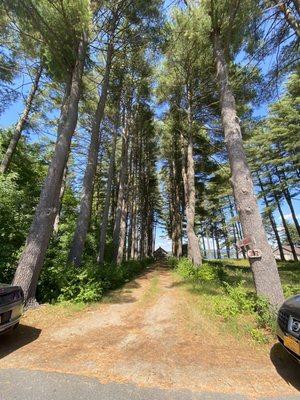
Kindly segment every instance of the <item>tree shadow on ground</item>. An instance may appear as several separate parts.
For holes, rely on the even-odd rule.
[[[29,326],[20,324],[20,326],[16,329],[11,330],[7,332],[0,336],[0,359],[1,359],[19,349],[34,341],[40,336],[41,330],[34,327]]]
[[[287,383],[291,385],[298,390],[300,390],[300,364],[283,348],[281,344],[277,343],[271,348],[270,354],[270,358],[278,373]]]

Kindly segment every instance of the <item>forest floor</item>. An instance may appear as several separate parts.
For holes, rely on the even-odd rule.
[[[231,333],[226,331],[222,322],[213,318],[206,318],[196,306],[195,295],[188,291],[180,279],[163,265],[157,263],[136,279],[130,282],[120,290],[113,292],[101,302],[84,308],[57,306],[44,306],[26,313],[18,330],[2,337],[0,341],[0,369],[24,369],[40,371],[51,371],[97,378],[102,383],[130,383],[138,386],[171,389],[186,389],[196,392],[215,392],[244,395],[250,398],[292,396],[300,393],[300,366],[293,361],[276,342],[269,344],[258,344],[248,339],[240,340]]]

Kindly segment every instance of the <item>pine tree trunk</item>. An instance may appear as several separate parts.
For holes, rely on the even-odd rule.
[[[133,216],[134,204],[134,200],[132,200],[129,202],[128,221],[128,226],[127,239],[128,237],[127,244],[126,255],[126,259],[129,260],[131,259],[132,239],[133,235]]]
[[[225,216],[223,211],[221,208],[222,222],[222,227],[223,233],[226,249],[226,253],[228,258],[230,258],[230,243],[228,235],[228,230],[227,228]]]
[[[170,162],[170,170],[171,180],[170,178],[171,186],[171,192],[170,194],[171,198],[171,202],[172,211],[170,217],[172,224],[172,237],[173,249],[172,253],[174,257],[180,258],[182,255],[182,225],[180,211],[180,190],[177,175],[178,175],[177,170],[176,163],[173,158]]]
[[[217,259],[217,257],[215,243],[214,233],[213,226],[211,228],[211,235],[212,241],[213,253],[214,259]]]
[[[204,258],[207,258],[207,254],[206,250],[205,239],[203,235],[201,235],[202,241],[203,252]]]
[[[206,232],[207,244],[207,257],[208,259],[212,258],[212,254],[210,242],[210,236],[208,230],[208,228],[206,228]]]
[[[7,172],[16,149],[24,128],[28,119],[29,114],[31,110],[34,98],[36,94],[39,84],[40,78],[42,74],[43,67],[41,63],[36,71],[35,78],[31,89],[29,93],[26,101],[24,110],[18,122],[11,138],[7,149],[3,159],[0,166],[0,174],[4,174]]]
[[[179,259],[182,255],[182,220],[180,212],[180,189],[178,180],[177,175],[178,177],[177,169],[174,161],[173,159],[174,167],[173,165],[174,171],[174,188],[175,210],[175,256]]]
[[[265,192],[262,181],[259,175],[259,173],[257,173],[257,177],[261,192],[263,196],[264,202],[267,209],[267,213],[273,230],[276,240],[278,248],[280,255],[281,261],[285,261],[285,258],[283,249],[279,234],[278,232],[276,223],[271,210],[270,209],[270,205],[266,195]]]
[[[69,261],[76,266],[79,267],[81,264],[86,238],[90,222],[92,206],[94,181],[96,173],[100,143],[100,128],[104,113],[108,91],[113,52],[114,47],[111,41],[108,46],[106,66],[101,91],[101,95],[99,99],[93,122],[92,130],[87,162],[83,180],[83,186],[78,217],[69,255]]]
[[[66,182],[68,169],[66,164],[64,169],[62,182],[59,197],[59,209],[55,218],[53,230],[55,235],[56,234],[57,234],[59,229],[60,217],[62,206],[62,202],[64,195],[66,187]]]
[[[235,245],[236,258],[239,259],[239,252],[237,244],[237,236],[235,222],[233,225],[233,233],[234,237]]]
[[[119,186],[118,195],[114,228],[113,234],[114,256],[114,262],[118,263],[122,257],[123,249],[120,248],[121,244],[121,235],[124,234],[120,231],[124,228],[125,215],[125,211],[124,207],[125,205],[126,187],[125,189],[127,178],[128,161],[129,139],[129,135],[128,116],[125,116],[124,120],[124,131],[122,139],[122,155],[120,171],[119,176]]]
[[[232,205],[230,197],[228,195],[229,206],[230,214],[232,222],[233,235],[234,239],[235,249],[236,254],[236,258],[239,259],[239,253],[237,244],[238,234],[236,229],[236,225],[234,219],[235,218],[234,214],[233,205]]]
[[[104,260],[104,255],[106,240],[106,236],[108,224],[109,214],[111,199],[111,192],[113,180],[113,176],[115,168],[115,158],[117,138],[118,128],[118,123],[115,127],[112,140],[112,146],[110,160],[108,175],[107,185],[106,192],[104,209],[103,211],[100,231],[99,248],[98,261],[101,265]]]
[[[58,127],[58,133],[54,153],[41,193],[40,198],[26,243],[14,277],[14,284],[19,285],[23,288],[26,304],[35,303],[35,296],[36,288],[39,276],[53,229],[54,222],[59,206],[59,198],[64,169],[66,165],[70,149],[71,141],[77,123],[78,113],[78,105],[80,97],[82,77],[86,53],[86,41],[84,37],[81,41],[78,48],[77,59],[68,84],[67,84]]]
[[[138,237],[137,230],[137,206],[136,201],[135,199],[133,206],[132,225],[132,232],[131,245],[130,258],[133,259],[137,259],[138,248],[138,244],[137,235]]]
[[[221,259],[220,242],[219,244],[219,240],[217,228],[215,223],[214,228],[215,238],[216,242],[217,254],[217,258],[220,259]]]
[[[153,215],[152,211],[148,214],[147,233],[148,240],[147,247],[147,253],[146,253],[148,258],[152,257],[153,253]]]
[[[195,219],[195,174],[194,170],[193,149],[193,143],[192,136],[190,133],[187,148],[185,151],[184,138],[182,138],[183,143],[182,146],[182,157],[183,159],[182,174],[184,186],[185,198],[185,206],[187,222],[188,251],[188,256],[192,261],[195,266],[199,266],[202,264],[202,260],[198,238],[196,234],[194,229]]]
[[[123,199],[122,209],[120,225],[119,236],[119,240],[116,259],[116,264],[119,265],[123,262],[124,256],[124,251],[126,247],[126,236],[127,216],[127,211],[128,205],[126,197],[126,195]]]
[[[220,90],[220,98],[222,122],[230,165],[232,175],[231,180],[236,204],[242,226],[244,236],[251,237],[253,248],[258,248],[261,252],[261,257],[249,259],[253,274],[256,291],[258,295],[267,297],[271,305],[277,307],[282,303],[284,299],[279,275],[275,259],[271,248],[268,242],[259,210],[256,198],[254,194],[251,174],[246,159],[243,143],[239,119],[236,112],[236,105],[234,96],[229,83],[228,68],[220,40],[219,34],[215,30],[213,39],[217,73]]]

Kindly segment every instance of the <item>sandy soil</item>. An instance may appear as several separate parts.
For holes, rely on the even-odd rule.
[[[24,368],[37,370],[54,371],[96,377],[102,382],[128,382],[143,386],[243,394],[254,398],[262,396],[277,396],[299,394],[300,386],[300,368],[276,343],[269,349],[238,340],[228,333],[222,331],[220,324],[206,318],[193,307],[193,296],[185,291],[176,281],[171,272],[162,266],[157,265],[134,281],[129,283],[120,291],[114,292],[106,302],[94,305],[83,311],[66,314],[55,307],[43,307],[27,312],[18,331],[0,338],[0,368]]]

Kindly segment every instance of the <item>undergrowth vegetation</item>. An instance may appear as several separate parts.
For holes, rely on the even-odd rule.
[[[43,270],[38,284],[37,293],[37,300],[42,303],[59,303],[63,302],[78,303],[89,303],[99,301],[109,290],[116,289],[120,287],[143,271],[154,260],[150,259],[143,260],[132,260],[124,262],[118,266],[111,263],[105,263],[100,266],[97,263],[87,262],[80,268],[70,265],[66,268],[65,262],[56,262],[55,265],[49,265]],[[6,271],[0,269],[0,282],[6,278]]]
[[[117,289],[143,271],[153,260],[149,259],[144,260],[132,260],[124,262],[120,266],[110,263],[106,263],[101,266],[94,263],[86,263],[83,267],[79,269],[73,266],[69,266],[65,272],[65,268],[56,274],[54,283],[56,292],[55,298],[52,293],[50,299],[44,298],[43,301],[49,301],[81,303],[89,303],[99,301],[108,290]],[[44,285],[43,278],[38,286],[42,286],[39,293],[47,293],[48,285]]]
[[[229,329],[238,336],[245,335],[249,336],[256,341],[260,343],[266,343],[273,337],[276,331],[276,315],[270,308],[267,300],[262,297],[258,297],[255,293],[251,271],[247,260],[211,260],[204,263],[201,268],[195,268],[190,260],[186,258],[178,260],[174,258],[169,258],[169,264],[180,276],[190,292],[198,296],[201,312],[214,315],[226,324]],[[285,296],[287,297],[300,292],[300,285],[294,282],[300,282],[300,263],[290,262],[284,263],[279,263],[279,270],[283,285]]]

